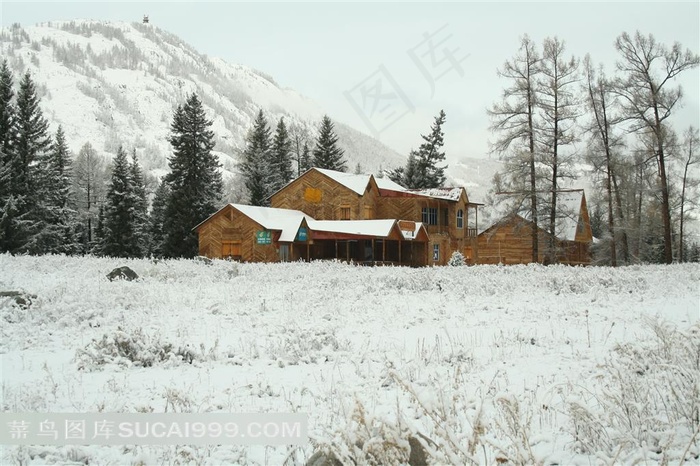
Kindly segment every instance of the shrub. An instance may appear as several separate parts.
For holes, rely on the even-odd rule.
[[[632,454],[635,450],[646,449],[652,454],[658,454],[663,462],[674,461],[690,456],[697,458],[700,453],[697,436],[697,430],[700,423],[700,326],[696,325],[686,332],[681,331],[667,323],[652,322],[650,326],[655,336],[651,343],[637,342],[617,346],[607,359],[592,391],[585,391],[567,401],[577,450],[588,453],[601,453],[613,456]]]
[[[93,340],[83,349],[78,350],[76,356],[79,365],[79,369],[96,370],[107,364],[116,364],[126,366],[150,367],[157,363],[171,360],[179,362],[185,361],[191,364],[197,358],[197,354],[187,346],[175,348],[173,344],[161,341],[158,336],[149,336],[140,328],[126,332],[120,327],[111,335],[106,334],[99,340]]]
[[[449,267],[450,266],[462,266],[466,265],[466,261],[464,255],[458,251],[454,251],[448,262]]]

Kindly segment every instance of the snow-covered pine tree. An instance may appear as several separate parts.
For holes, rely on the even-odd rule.
[[[246,147],[243,154],[244,158],[243,162],[241,166],[241,171],[245,181],[244,182],[249,194],[249,204],[256,206],[264,206],[269,204],[268,196],[273,192],[271,188],[270,163],[271,156],[270,131],[267,121],[262,110],[260,110],[252,128],[249,132],[246,139]]]
[[[416,152],[412,151],[415,158],[415,179],[410,173],[406,173],[410,167],[408,166],[404,173],[405,183],[411,185],[406,187],[418,189],[433,188],[441,187],[445,181],[444,171],[446,167],[437,165],[445,160],[445,152],[440,150],[444,144],[444,134],[442,130],[442,126],[445,122],[446,116],[442,109],[439,114],[435,119],[429,135],[420,135],[424,141]]]
[[[8,250],[12,252],[29,252],[27,248],[33,236],[39,234],[42,226],[39,209],[36,209],[40,196],[40,182],[42,166],[40,162],[44,160],[51,145],[51,139],[48,133],[48,123],[42,113],[31,74],[27,72],[20,83],[16,104],[16,144],[10,154],[8,163],[11,174],[8,185],[10,196],[14,198],[14,214],[9,208],[4,214],[9,217],[6,224],[10,226],[5,233],[10,246]],[[6,234],[11,231],[9,238]],[[33,250],[30,252],[41,252]]]
[[[319,168],[334,170],[344,172],[348,169],[344,155],[344,151],[337,146],[338,138],[334,131],[334,124],[326,114],[323,118],[319,128],[319,133],[313,153],[313,166]]]
[[[152,205],[149,221],[150,245],[150,254],[156,257],[164,257],[164,245],[165,235],[164,231],[165,215],[168,201],[170,194],[170,190],[167,182],[162,181],[156,190]]]
[[[13,247],[12,241],[14,236],[12,231],[13,221],[12,222],[14,200],[10,198],[10,189],[11,171],[10,161],[15,139],[15,109],[12,101],[14,96],[13,85],[13,77],[6,60],[3,60],[0,70],[0,252],[10,251]]]
[[[104,211],[104,223],[100,241],[101,245],[99,249],[102,254],[114,257],[140,257],[142,252],[137,249],[136,202],[137,197],[132,175],[132,169],[128,161],[126,152],[120,146],[114,160],[111,181],[107,193]]]
[[[74,207],[72,186],[71,157],[62,127],[58,127],[51,149],[41,163],[41,170],[37,179],[38,201],[35,207],[38,219],[37,227],[39,231],[30,238],[27,248],[29,253],[54,253],[73,254],[78,252],[77,236],[79,232],[77,213]]]
[[[408,157],[407,163],[405,167],[398,167],[384,173],[389,179],[402,186],[409,189],[414,189],[420,187],[417,170],[416,155],[416,151],[411,150]]]
[[[307,142],[305,142],[303,146],[302,153],[300,160],[300,165],[299,169],[301,175],[313,167],[312,162],[311,152]]]
[[[195,257],[198,251],[198,239],[192,228],[216,211],[220,204],[223,193],[223,182],[218,159],[212,152],[215,144],[214,135],[210,128],[213,123],[207,118],[201,102],[196,94],[190,94],[184,106],[178,106],[174,116],[169,140],[173,148],[173,154],[169,159],[170,173],[165,177],[171,191],[167,204],[164,225],[165,238],[164,253],[166,257]]]
[[[271,175],[270,192],[268,195],[275,192],[291,181],[293,177],[291,153],[291,141],[283,118],[280,118],[275,133],[272,144],[270,169]]]
[[[132,193],[134,205],[133,217],[134,223],[134,238],[133,249],[137,256],[140,257],[146,256],[150,248],[149,243],[149,228],[148,207],[146,190],[144,177],[138,159],[135,148],[132,153],[132,162],[130,166],[130,172],[132,184]]]

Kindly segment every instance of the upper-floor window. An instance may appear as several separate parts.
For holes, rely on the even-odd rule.
[[[365,206],[364,207],[364,213],[365,219],[373,219],[373,211],[372,206],[367,205]]]
[[[464,214],[463,209],[458,209],[457,211],[456,220],[457,228],[461,230],[464,226]]]
[[[350,206],[341,206],[340,209],[340,220],[350,220],[351,216],[351,210]]]
[[[422,223],[429,225],[438,225],[438,209],[434,208],[422,207]]]
[[[447,209],[443,209],[443,226],[447,227],[449,224],[449,210]]]

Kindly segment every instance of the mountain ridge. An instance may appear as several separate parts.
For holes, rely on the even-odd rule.
[[[15,86],[25,71],[29,70],[36,85],[44,114],[53,130],[62,125],[71,150],[75,155],[85,142],[89,142],[101,153],[113,156],[120,144],[129,150],[135,149],[145,170],[157,176],[166,173],[170,146],[167,140],[174,110],[190,92],[197,92],[211,121],[216,143],[215,151],[221,160],[225,174],[235,175],[239,157],[244,147],[246,134],[259,110],[264,110],[272,129],[283,116],[287,126],[307,134],[311,146],[315,137],[316,127],[325,112],[314,101],[289,88],[281,88],[270,75],[241,64],[231,64],[220,58],[209,58],[175,35],[148,24],[85,20],[42,23],[26,27],[16,25],[0,30],[0,47],[15,76]],[[345,149],[350,171],[359,163],[364,171],[378,173],[381,169],[405,164],[405,157],[366,134],[335,121],[341,147]]]

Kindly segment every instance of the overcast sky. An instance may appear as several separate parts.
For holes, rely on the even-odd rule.
[[[441,108],[446,112],[445,138],[449,159],[462,156],[483,157],[487,153],[489,136],[486,108],[499,98],[507,82],[498,78],[496,70],[517,52],[521,36],[526,33],[539,45],[545,37],[558,36],[566,42],[568,52],[580,58],[589,52],[595,62],[603,63],[611,75],[617,55],[612,42],[622,31],[652,33],[659,42],[670,44],[677,41],[697,54],[700,50],[700,9],[698,1],[682,3],[568,3],[500,3],[262,3],[213,2],[207,3],[164,2],[156,3],[119,2],[1,2],[2,26],[18,22],[24,26],[51,20],[92,19],[116,21],[140,21],[148,13],[152,24],[180,37],[203,53],[260,69],[273,77],[280,86],[292,88],[317,101],[332,117],[376,137],[403,154],[420,143],[420,133],[426,133]],[[696,68],[680,78],[685,92],[684,106],[673,120],[681,130],[689,125],[700,126],[700,71]]]

